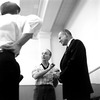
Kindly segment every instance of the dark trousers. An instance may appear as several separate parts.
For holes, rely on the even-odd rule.
[[[72,97],[74,96],[67,98],[67,100],[90,100],[90,95],[83,95],[85,96],[75,95],[77,96]]]
[[[51,85],[37,85],[34,91],[33,100],[56,100],[56,97],[54,87]]]
[[[19,100],[19,81],[20,71],[19,64],[16,62],[14,54],[10,51],[6,50],[5,50],[1,52],[0,50],[0,100]]]

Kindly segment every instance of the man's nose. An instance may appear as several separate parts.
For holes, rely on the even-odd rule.
[[[60,42],[62,40],[59,39],[58,41]]]
[[[61,43],[61,40],[58,41]]]
[[[43,57],[45,54],[46,53],[42,53]]]

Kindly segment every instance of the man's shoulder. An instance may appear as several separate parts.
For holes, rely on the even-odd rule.
[[[83,44],[83,41],[79,39],[74,39],[75,43],[79,43]]]
[[[75,42],[76,46],[85,47],[84,42],[83,41],[79,39],[75,39]]]
[[[28,16],[27,14],[26,19],[30,21],[31,19],[31,21],[34,20],[38,20],[42,21],[42,20],[39,16],[32,14],[29,15]]]
[[[42,70],[43,68],[41,64],[34,66],[33,70]]]

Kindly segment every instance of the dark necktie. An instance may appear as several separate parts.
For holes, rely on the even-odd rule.
[[[68,46],[67,45],[66,52],[68,50]]]
[[[66,54],[68,50],[68,45],[66,48],[65,54]]]

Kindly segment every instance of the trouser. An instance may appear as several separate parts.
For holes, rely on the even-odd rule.
[[[77,95],[73,97],[72,95],[72,97],[68,97],[67,100],[90,100],[90,94],[86,95],[82,95],[84,96]]]
[[[4,51],[0,51],[0,100],[19,100],[19,81],[20,71],[19,64],[16,62],[14,53],[10,52],[12,51],[6,50],[2,50]]]
[[[51,85],[37,85],[34,91],[33,100],[56,100],[56,97],[54,87]]]

